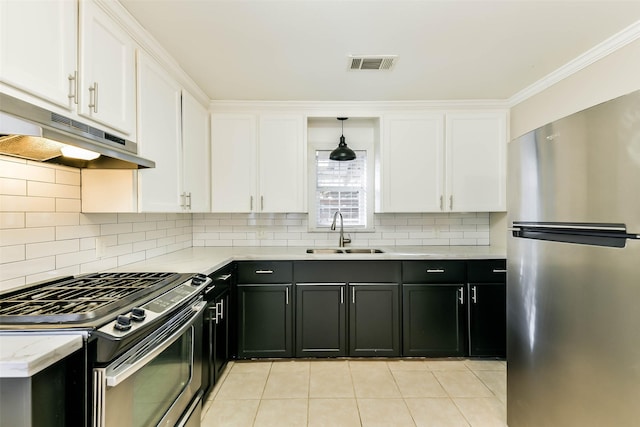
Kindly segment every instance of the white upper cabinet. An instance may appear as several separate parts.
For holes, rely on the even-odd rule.
[[[182,95],[182,153],[183,189],[182,194],[184,208],[192,212],[210,212],[210,170],[209,163],[210,159],[209,146],[209,113],[192,95],[183,90]]]
[[[444,181],[444,153],[443,140],[444,114],[420,114],[418,115],[386,115],[383,120],[383,137],[381,143],[381,169],[380,173],[381,185],[381,196],[377,202],[377,212],[433,212],[440,211],[441,200]]]
[[[506,112],[470,112],[458,113],[385,116],[383,120],[383,134],[380,157],[380,197],[377,204],[377,212],[484,212],[505,210],[506,154]]]
[[[305,212],[305,160],[304,129],[302,116],[294,115],[261,115],[259,121],[258,155],[259,183],[259,203],[258,210],[266,212]]]
[[[73,1],[4,1],[0,2],[0,78],[4,83],[28,92],[37,97],[67,109],[72,109],[72,98],[76,87],[74,79],[76,75],[77,65],[77,3]]]
[[[132,38],[102,9],[90,0],[60,0],[10,1],[2,0],[0,4],[0,80],[10,94],[76,119],[80,115],[107,131],[134,141],[136,140],[135,79],[135,44]]]
[[[139,183],[139,209],[143,212],[180,212],[184,203],[182,195],[181,110],[181,86],[162,68],[146,54],[138,52],[138,116],[139,154],[144,157],[153,159],[157,167],[138,171]]]
[[[222,114],[214,113],[211,117],[211,163],[212,187],[211,206],[213,212],[253,212],[256,205],[257,163],[256,147],[257,143],[257,131],[256,116],[249,114]]]
[[[213,113],[211,123],[212,212],[305,212],[304,122],[302,115],[272,115]]]
[[[481,212],[506,211],[506,150],[507,146],[506,125],[506,113],[451,113],[446,116],[446,157],[447,183],[445,193],[448,197],[448,207],[449,211],[466,212],[476,211]]]
[[[101,9],[91,1],[80,1],[79,73],[78,90],[79,113],[96,121],[123,133],[131,138],[135,138],[135,52],[134,43],[130,36]]]

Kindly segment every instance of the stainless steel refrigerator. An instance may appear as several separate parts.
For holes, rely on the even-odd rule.
[[[507,338],[507,418],[509,427],[640,426],[640,90],[590,108],[554,122],[522,136],[509,144],[508,215]]]

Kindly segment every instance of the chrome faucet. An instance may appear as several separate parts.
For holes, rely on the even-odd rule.
[[[340,218],[340,230],[339,243],[339,247],[344,247],[346,243],[351,243],[351,239],[349,238],[345,238],[344,236],[343,221],[343,217],[340,211],[336,211],[334,214],[332,224],[330,228],[334,232],[336,228],[336,222],[338,214]]]

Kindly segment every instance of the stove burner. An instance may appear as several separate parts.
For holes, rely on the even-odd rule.
[[[181,276],[177,273],[151,273],[124,272],[120,273],[97,273],[46,282],[0,295],[0,323],[61,323],[85,321],[107,314],[131,303],[158,289],[162,288]]]

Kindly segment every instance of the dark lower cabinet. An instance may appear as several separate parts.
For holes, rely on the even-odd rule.
[[[292,332],[292,284],[238,284],[237,288],[238,310],[238,358],[271,357],[293,357]]]
[[[493,260],[468,260],[468,285],[469,304],[468,308],[469,330],[469,355],[479,357],[497,357],[502,358],[506,357],[506,260],[502,259]]]
[[[396,357],[400,355],[400,317],[399,284],[356,284],[352,283],[348,285],[349,293],[349,356],[375,356]]]
[[[296,284],[296,357],[338,357],[347,355],[346,334],[346,286],[342,284],[325,283],[311,284]]]
[[[506,287],[504,283],[471,283],[468,285],[469,293],[469,356],[506,358]]]
[[[460,284],[403,284],[403,356],[448,357],[465,356],[465,286]]]
[[[228,318],[229,312],[229,291],[227,290],[214,300],[216,309],[215,313],[217,318],[214,320],[213,335],[213,340],[214,345],[212,351],[213,356],[212,365],[215,384],[220,379],[223,371],[229,359],[229,322]]]

